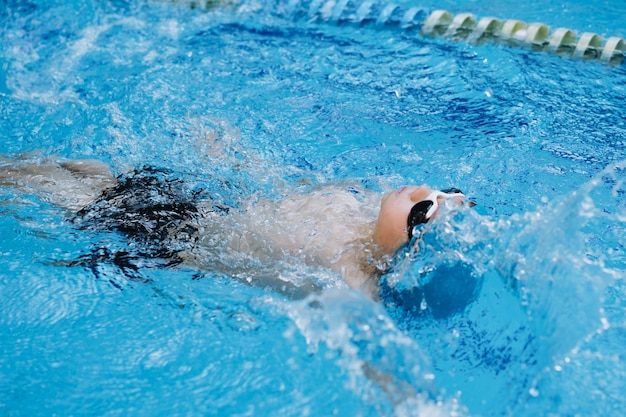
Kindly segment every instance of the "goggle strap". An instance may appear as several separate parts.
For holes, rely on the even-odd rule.
[[[465,195],[459,192],[448,193],[440,191],[433,191],[422,201],[432,201],[433,203],[427,212],[425,217],[428,221],[435,212],[439,206],[438,201],[437,202],[438,197],[453,198],[458,196],[462,197]],[[455,188],[451,190],[457,191]]]

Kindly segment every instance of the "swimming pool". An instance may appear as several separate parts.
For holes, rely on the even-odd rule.
[[[473,211],[462,211],[440,222],[423,239],[420,257],[407,257],[384,279],[409,287],[434,265],[470,265],[475,293],[466,306],[442,317],[415,316],[369,299],[344,285],[334,274],[293,261],[276,266],[275,273],[287,283],[316,282],[324,291],[305,298],[294,298],[209,269],[144,267],[130,274],[111,264],[99,263],[90,268],[65,266],[96,245],[114,249],[127,245],[119,235],[76,230],[59,208],[40,198],[3,188],[0,221],[0,409],[5,416],[113,415],[421,415],[622,415],[626,382],[626,187],[626,65],[610,66],[489,42],[483,45],[419,36],[417,29],[375,22],[342,21],[315,14],[323,7],[348,13],[365,2],[345,2],[345,9],[326,2],[247,1],[237,6],[206,8],[161,1],[42,1],[8,1],[0,11],[0,155],[11,156],[39,150],[39,156],[84,157],[105,161],[118,174],[143,165],[167,167],[193,187],[213,188],[215,180],[229,184],[225,202],[251,195],[274,196],[327,184],[348,184],[381,193],[404,184],[460,187],[478,203]],[[499,2],[403,2],[399,6],[515,19],[611,36],[626,36],[621,1],[561,3],[533,1],[513,6]],[[391,3],[373,2],[380,11]]]

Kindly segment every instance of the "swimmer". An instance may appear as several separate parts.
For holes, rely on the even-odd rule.
[[[118,230],[155,250],[146,256],[168,257],[192,266],[217,268],[233,274],[232,260],[244,257],[259,260],[255,265],[290,257],[302,259],[308,265],[327,268],[339,274],[350,287],[359,289],[374,299],[378,297],[377,280],[386,269],[388,261],[399,248],[412,239],[414,227],[437,218],[441,205],[448,201],[463,205],[463,194],[457,189],[438,191],[424,185],[403,187],[386,194],[378,206],[376,193],[330,186],[305,194],[291,194],[278,201],[271,200],[245,201],[237,208],[224,207],[217,202],[184,191],[184,184],[167,178],[166,171],[150,169],[138,170],[115,178],[106,164],[92,160],[6,160],[0,160],[0,186],[12,186],[26,192],[42,194],[52,202],[71,211],[80,227]],[[193,244],[180,251],[171,249],[183,240]],[[212,258],[214,253],[220,253],[221,263]]]

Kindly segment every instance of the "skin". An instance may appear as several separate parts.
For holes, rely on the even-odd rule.
[[[420,186],[410,186],[402,187],[385,195],[382,200],[378,218],[374,229],[373,238],[375,244],[386,254],[392,254],[401,246],[408,241],[407,220],[409,214],[413,206],[417,203],[427,198],[433,190],[425,185]],[[431,220],[438,216],[439,208],[431,218]],[[456,204],[462,204],[462,199],[455,199]],[[441,205],[443,197],[439,197],[438,202]]]
[[[373,237],[375,243],[387,254],[391,254],[397,250],[401,245],[408,241],[407,223],[407,219],[411,209],[416,203],[426,198],[432,190],[427,186],[423,185],[421,186],[412,186],[402,187],[386,194],[381,201],[380,209],[374,230]]]
[[[58,162],[54,159],[41,159],[34,163],[26,158],[16,160],[0,157],[0,186],[13,186],[24,192],[30,193],[34,192],[43,195],[45,199],[71,211],[78,211],[99,197],[103,190],[115,185],[116,181],[107,165],[97,160],[74,160]]]

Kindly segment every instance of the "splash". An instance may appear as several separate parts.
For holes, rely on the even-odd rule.
[[[541,399],[543,408],[561,392],[554,381],[562,381],[560,371],[567,367],[571,373],[583,372],[581,365],[588,362],[589,351],[611,350],[624,331],[623,296],[616,295],[624,280],[624,164],[615,164],[574,192],[538,207],[536,211],[495,221],[467,208],[461,208],[438,218],[420,240],[398,255],[394,268],[382,281],[383,301],[391,317],[416,340],[421,340],[434,367],[437,382],[462,393],[461,400],[472,411],[501,406],[522,411],[546,390],[551,399]],[[606,374],[615,373],[621,380],[626,365],[623,361],[607,357],[606,361],[596,360],[594,364]],[[481,390],[482,383],[491,386],[491,390]],[[612,308],[607,312],[607,294]],[[621,371],[614,370],[617,361]]]
[[[318,295],[309,296],[304,300],[288,304],[287,314],[293,322],[296,330],[304,336],[311,355],[323,353],[334,358],[339,367],[349,375],[349,388],[365,401],[372,404],[380,415],[397,415],[440,416],[461,415],[462,409],[454,398],[446,399],[441,398],[434,384],[429,362],[417,342],[401,332],[385,313],[381,306],[356,293],[343,290],[330,290]]]

